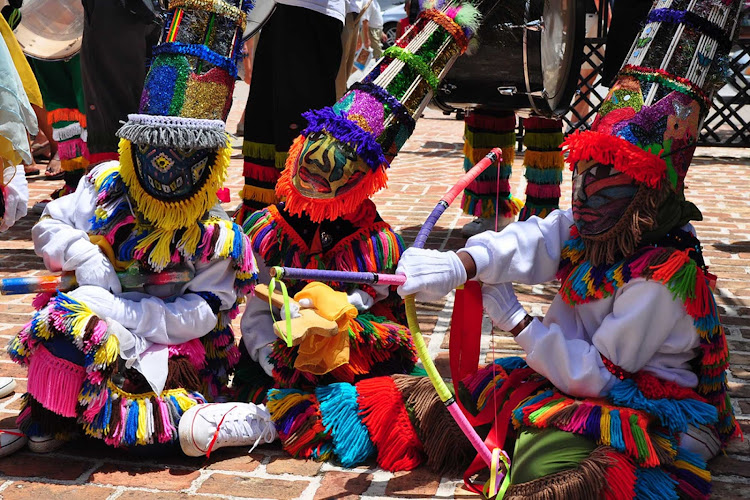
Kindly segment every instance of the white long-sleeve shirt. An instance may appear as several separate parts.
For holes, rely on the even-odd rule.
[[[216,326],[217,317],[205,299],[191,292],[210,292],[220,300],[222,310],[231,309],[236,299],[234,288],[235,273],[230,258],[208,262],[185,262],[184,267],[194,272],[194,277],[188,283],[151,286],[145,289],[146,293],[129,292],[118,295],[118,303],[123,304],[117,321],[136,337],[136,355],[140,356],[147,351],[162,350],[168,345],[178,344],[204,336]],[[90,242],[88,234],[96,206],[96,190],[92,179],[99,171],[112,166],[114,162],[108,162],[97,166],[91,174],[82,178],[75,192],[51,202],[46,207],[41,219],[31,230],[36,253],[42,258],[47,269],[54,272],[73,271],[100,249]]]
[[[691,370],[688,362],[696,356],[700,340],[691,318],[680,301],[673,298],[671,292],[661,283],[636,278],[623,285],[612,296],[571,307],[557,294],[543,320],[534,320],[515,339],[526,353],[528,366],[546,377],[559,389],[574,396],[596,397],[605,395],[618,380],[604,365],[602,355],[628,372],[643,370],[686,387],[697,387],[698,378]],[[477,266],[477,279],[488,284],[512,282],[538,284],[554,279],[559,266],[562,246],[570,237],[570,228],[573,223],[571,211],[556,210],[543,219],[535,218],[512,224],[499,233],[485,232],[470,238],[462,251],[470,254]]]

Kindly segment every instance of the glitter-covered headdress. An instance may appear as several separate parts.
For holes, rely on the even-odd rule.
[[[615,253],[627,255],[640,244],[642,233],[669,224],[683,224],[690,220],[689,212],[700,218],[696,208],[686,209],[683,196],[684,182],[697,142],[700,128],[710,106],[710,95],[721,82],[720,66],[736,30],[741,0],[658,0],[653,6],[643,27],[631,50],[630,56],[599,110],[591,131],[571,134],[562,145],[568,153],[567,160],[579,175],[587,169],[602,165],[633,178],[632,189],[638,191],[617,223],[600,235],[582,235],[588,246],[599,246],[597,260],[612,259]]]
[[[252,0],[171,0],[161,43],[154,48],[154,57],[145,82],[138,114],[129,114],[127,123],[119,130],[121,175],[138,210],[150,224],[165,230],[173,230],[191,225],[217,203],[216,191],[224,183],[231,153],[224,121],[230,109],[247,12],[252,6]]]
[[[355,211],[364,200],[385,186],[387,179],[386,170],[414,129],[415,121],[455,59],[466,50],[469,41],[479,26],[479,12],[469,4],[454,4],[443,2],[424,5],[417,22],[394,45],[385,51],[384,57],[364,80],[353,85],[334,106],[304,113],[309,125],[291,146],[285,168],[277,184],[276,193],[286,200],[287,211],[294,214],[305,214],[315,221],[333,219]]]

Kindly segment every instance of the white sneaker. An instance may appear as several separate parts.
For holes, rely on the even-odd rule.
[[[0,457],[5,457],[21,449],[27,442],[27,437],[18,429],[0,429]]]
[[[205,404],[194,406],[184,413],[179,422],[179,435],[181,448],[186,455],[195,457],[204,455],[208,457],[213,450],[229,446],[252,446],[251,451],[259,444],[272,443],[277,437],[277,433],[269,412],[264,405],[235,402],[231,403],[221,403]]]
[[[0,398],[5,397],[14,392],[16,385],[15,380],[11,377],[0,377]]]
[[[65,444],[65,440],[55,439],[53,435],[49,434],[48,435],[36,436],[32,436],[28,438],[28,447],[30,451],[37,453],[50,453],[60,448]]]
[[[486,231],[495,231],[495,217],[490,218],[478,218],[468,223],[462,227],[461,232],[462,236],[467,237],[467,238]],[[497,231],[499,232],[515,220],[514,216],[508,217],[500,216],[497,221]]]

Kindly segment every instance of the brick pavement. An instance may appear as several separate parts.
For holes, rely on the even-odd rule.
[[[215,498],[339,498],[468,498],[472,496],[461,488],[459,478],[441,478],[423,469],[395,475],[375,468],[361,467],[353,470],[287,458],[277,445],[261,447],[248,455],[246,450],[218,450],[209,460],[188,458],[177,455],[145,458],[107,448],[99,443],[84,442],[71,444],[50,455],[34,455],[27,451],[0,460],[0,499],[60,498],[65,499],[178,499],[190,497]],[[687,179],[688,195],[703,211],[706,220],[695,224],[703,242],[708,264],[719,279],[717,300],[722,311],[732,353],[730,383],[735,409],[745,433],[750,436],[750,196],[750,162],[746,151],[701,149]],[[439,197],[457,180],[462,162],[462,123],[429,109],[391,169],[389,189],[375,197],[382,214],[410,242]],[[0,278],[44,273],[43,263],[33,252],[29,232],[35,217],[28,216],[0,238]],[[750,440],[733,444],[726,455],[715,460],[711,466],[715,481],[715,498],[750,498]],[[452,303],[452,298],[419,306],[420,323],[429,341],[429,349],[445,374],[447,363],[447,330]],[[30,297],[0,297],[0,344],[4,344],[31,316]],[[468,219],[454,206],[447,211],[435,229],[428,245],[435,248],[457,248],[464,242],[457,231]],[[3,348],[0,352],[0,375],[17,377],[19,392],[0,400],[0,426],[11,425],[25,386],[25,370],[12,363]],[[518,288],[520,301],[534,314],[542,314],[556,290],[554,284]],[[484,357],[519,352],[511,338],[498,332],[491,337],[487,327],[483,347]],[[236,208],[241,180],[241,157],[237,148],[230,175],[233,201],[225,206],[229,210]],[[51,182],[31,178],[31,204],[45,197],[60,182]],[[229,130],[233,130],[246,94],[245,86],[238,86],[237,105],[230,116]],[[521,158],[515,162],[512,184],[515,193],[523,197]],[[570,181],[565,180],[563,206],[568,206]]]

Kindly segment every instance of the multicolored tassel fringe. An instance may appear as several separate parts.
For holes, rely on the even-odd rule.
[[[515,155],[515,148],[516,135],[515,131],[516,121],[514,112],[491,112],[480,110],[468,114],[465,119],[464,146],[464,170],[468,171],[494,147],[502,148],[503,157],[501,161],[487,169],[463,191],[462,208],[467,215],[485,218],[493,218],[497,212],[504,217],[513,217],[519,213],[521,202],[512,196],[509,180]]]
[[[526,149],[524,156],[525,175],[527,182],[525,204],[519,215],[519,220],[526,220],[532,216],[544,217],[553,210],[559,208],[560,187],[564,162],[560,147],[563,140],[562,129],[562,121],[533,116],[524,120],[525,129],[524,142]]]

